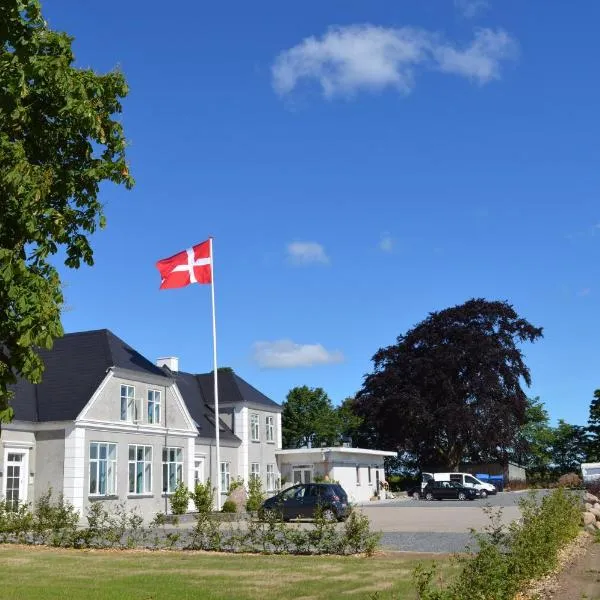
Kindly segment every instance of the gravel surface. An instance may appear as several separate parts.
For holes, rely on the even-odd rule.
[[[381,541],[381,547],[385,550],[418,552],[437,553],[448,553],[461,552],[465,551],[467,545],[473,546],[473,540],[470,534],[466,533],[435,533],[419,532],[413,533],[395,532],[383,533]]]

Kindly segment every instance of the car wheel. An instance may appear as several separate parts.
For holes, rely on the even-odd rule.
[[[428,493],[427,493],[425,497],[427,501],[432,501],[434,498],[433,494],[430,492]]]
[[[480,493],[480,497],[483,499],[487,498],[488,494],[486,490],[481,490]]]
[[[337,517],[335,513],[332,509],[327,509],[323,510],[322,515],[323,519],[328,522],[336,521]]]
[[[458,500],[463,501],[465,501],[467,498],[466,494],[463,492],[459,492],[458,496]]]

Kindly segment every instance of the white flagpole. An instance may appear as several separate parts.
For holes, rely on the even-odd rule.
[[[216,506],[218,512],[221,508],[221,482],[220,459],[220,429],[219,410],[218,387],[217,352],[216,325],[215,303],[214,280],[214,265],[213,242],[213,238],[210,236],[210,258],[211,280],[212,323],[213,341],[213,363],[214,395],[215,424],[216,444],[216,460],[217,482],[217,493]]]

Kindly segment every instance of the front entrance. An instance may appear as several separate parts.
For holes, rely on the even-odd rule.
[[[304,483],[312,483],[312,467],[308,466],[300,466],[298,467],[293,467],[292,472],[292,476],[293,484]]]
[[[27,501],[27,494],[28,480],[27,476],[28,466],[28,451],[24,450],[14,450],[6,449],[4,456],[5,473],[4,484],[4,497],[10,509],[16,510],[19,505]]]

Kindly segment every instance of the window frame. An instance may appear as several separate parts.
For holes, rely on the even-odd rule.
[[[88,495],[92,497],[113,497],[117,495],[118,486],[117,477],[118,453],[118,447],[117,443],[110,442],[90,441],[88,448],[89,455],[88,458]],[[104,492],[100,491],[101,483],[101,471],[100,466],[102,462],[106,463],[104,475],[105,488]],[[95,476],[96,490],[92,492],[92,467],[95,463]],[[101,447],[105,448],[105,458],[101,458]],[[92,446],[96,447],[95,457],[92,457]],[[111,458],[111,448],[114,449],[114,453],[113,458]]]
[[[120,421],[131,423],[136,423],[140,421],[140,416],[139,403],[135,395],[135,386],[128,384],[120,384]],[[132,390],[131,396],[127,393],[124,394],[124,389],[128,391]]]
[[[153,460],[153,447],[150,445],[134,444],[128,444],[128,496],[141,496],[152,495],[153,473],[152,474]],[[142,487],[142,491],[138,490],[138,470],[141,463]],[[138,459],[138,451],[142,449],[142,458]],[[132,479],[132,465],[133,467],[133,490],[131,489]],[[131,458],[131,452],[133,448],[134,458]],[[149,459],[147,458],[146,451],[149,450]],[[149,476],[147,479],[147,470],[149,466]]]
[[[265,428],[266,442],[271,443],[275,442],[274,429],[274,417],[270,415],[265,417]]]
[[[360,465],[356,465],[355,467],[356,471],[356,486],[360,486],[361,484]]]
[[[162,399],[162,391],[155,389],[147,389],[147,420],[148,424],[157,425],[161,425]]]
[[[252,462],[250,470],[249,477],[252,478],[256,477],[256,478],[260,479],[260,463],[256,462]]]
[[[260,415],[257,413],[250,413],[250,426],[251,442],[260,442]]]
[[[219,474],[222,494],[228,494],[229,488],[231,484],[230,462],[226,461],[221,461],[219,468]]]
[[[167,446],[162,448],[162,492],[165,496],[174,493],[179,483],[184,482],[184,453],[182,447],[171,446]],[[171,481],[172,468],[174,469],[175,477],[175,485],[172,490],[170,485]],[[170,460],[171,456],[171,452],[175,452],[174,456],[176,460]],[[178,453],[180,453],[181,460],[177,460]],[[178,478],[178,473],[179,471],[182,477]]]
[[[370,464],[367,468],[367,481],[369,486],[373,485],[372,484],[372,467]]]
[[[276,464],[270,463],[266,465],[266,484],[267,492],[275,491],[276,489],[275,465]]]

